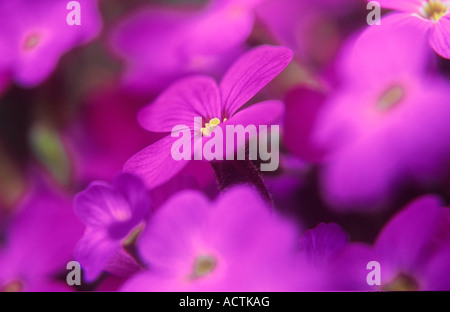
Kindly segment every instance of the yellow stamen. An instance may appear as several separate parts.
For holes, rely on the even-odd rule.
[[[201,128],[202,135],[209,136],[214,130],[221,122],[219,118],[214,118],[210,120],[209,123],[205,123],[205,127]],[[223,120],[226,121],[226,119]]]
[[[435,22],[439,21],[440,19],[441,18],[447,14],[449,10],[449,5],[439,0],[430,0],[426,2],[425,2],[423,7],[422,10],[422,15],[427,18]]]

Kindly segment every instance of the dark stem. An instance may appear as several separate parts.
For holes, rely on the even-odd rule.
[[[218,181],[220,190],[223,191],[232,186],[240,184],[251,184],[255,186],[268,204],[272,206],[273,203],[272,198],[267,189],[262,179],[256,166],[249,160],[226,160],[222,161],[211,161],[212,168],[215,172],[216,177]]]

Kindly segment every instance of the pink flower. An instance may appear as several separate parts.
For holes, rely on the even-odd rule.
[[[124,81],[125,85],[139,91],[150,92],[158,92],[176,79],[180,78],[188,74],[206,73],[213,75],[221,75],[229,65],[244,49],[244,43],[253,28],[254,20],[252,9],[260,0],[211,0],[207,6],[199,10],[178,10],[168,7],[155,7],[141,8],[118,24],[113,33],[111,40],[111,47],[114,54],[125,61],[125,70]]]
[[[75,211],[79,218],[87,227],[84,235],[77,245],[76,252],[76,259],[81,265],[85,271],[87,281],[94,281],[109,265],[115,271],[133,271],[138,267],[131,257],[122,250],[122,246],[127,237],[142,223],[150,210],[150,204],[148,194],[142,182],[137,178],[128,174],[122,174],[117,177],[112,185],[101,182],[94,182],[85,190],[76,196],[74,202]],[[125,263],[124,268],[116,263]]]
[[[212,120],[216,121],[219,127],[229,124],[245,126],[249,124],[258,125],[269,125],[280,117],[283,112],[283,104],[278,101],[268,101],[255,104],[245,109],[238,110],[245,104],[284,69],[292,59],[292,53],[288,48],[267,46],[260,46],[245,54],[236,61],[227,72],[218,87],[213,78],[206,76],[192,76],[181,80],[174,83],[156,99],[154,103],[142,109],[139,115],[139,122],[146,129],[150,131],[167,133],[172,131],[174,126],[185,125],[194,133],[193,125],[194,117],[203,117],[203,127]],[[149,188],[157,186],[169,180],[185,166],[188,161],[182,160],[174,160],[171,153],[172,147],[175,142],[182,144],[181,139],[168,135],[130,158],[124,166],[124,171],[133,173],[141,176]],[[182,140],[189,140],[188,144],[193,144],[194,134]],[[203,143],[209,138],[205,137]]]
[[[399,11],[398,13],[394,13],[382,19],[380,27],[390,28],[395,27],[402,27],[411,28],[410,31],[417,31],[417,28],[421,28],[417,33],[417,40],[427,40],[436,53],[445,58],[450,59],[450,2],[441,0],[380,0],[379,2],[383,8]],[[371,31],[370,27],[367,32]]]
[[[148,271],[139,274],[129,280],[122,290],[127,291],[272,291],[293,290],[292,285],[298,281],[291,273],[294,266],[297,231],[291,223],[273,213],[256,191],[246,186],[238,186],[226,192],[215,202],[211,202],[200,193],[190,191],[177,194],[154,214],[139,239],[138,246],[141,256],[148,266]]]
[[[445,207],[436,196],[428,195],[415,200],[397,214],[387,223],[379,234],[373,246],[359,243],[351,243],[340,249],[328,262],[322,276],[322,290],[334,291],[339,290],[389,290],[393,291],[408,290],[450,290],[450,229],[450,209]],[[366,265],[372,261],[377,261],[380,265],[380,285],[369,285],[366,280],[370,271]]]
[[[419,187],[425,190],[441,185],[448,175],[445,169],[450,167],[450,141],[446,139],[450,134],[450,126],[447,120],[450,110],[448,99],[450,95],[447,81],[429,69],[430,54],[431,50],[426,43],[417,40],[417,28],[405,24],[396,28],[376,27],[348,44],[338,65],[341,85],[327,96],[298,92],[290,96],[287,102],[288,116],[285,130],[290,149],[299,155],[324,162],[321,172],[322,193],[329,204],[336,208],[351,210],[362,209],[366,210],[386,208],[395,200],[401,188]],[[299,116],[300,120],[296,122],[291,116]]]
[[[96,36],[100,32],[101,22],[96,0],[79,0],[81,8],[81,25],[68,26],[67,17],[70,12],[67,8],[67,1],[45,0],[40,1],[26,0],[0,1],[0,18],[2,22],[0,28],[0,90],[4,74],[8,76],[15,82],[24,87],[33,87],[44,81],[55,68],[61,56],[69,50],[87,42]]]

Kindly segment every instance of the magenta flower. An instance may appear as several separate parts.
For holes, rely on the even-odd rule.
[[[327,290],[450,290],[450,226],[450,210],[443,207],[439,199],[433,196],[425,196],[414,201],[389,221],[379,235],[373,247],[362,244],[353,243],[343,248],[334,255],[324,272],[323,288]],[[367,284],[367,275],[371,272],[367,268],[367,264],[372,261],[377,261],[380,265],[381,286]]]
[[[96,279],[102,271],[108,267],[116,272],[120,270],[131,271],[137,266],[128,255],[122,251],[122,245],[127,238],[144,220],[150,209],[149,197],[143,183],[137,178],[128,174],[122,174],[115,179],[112,185],[101,182],[94,182],[85,190],[76,196],[74,202],[75,211],[79,218],[87,227],[83,238],[79,241],[76,251],[76,258],[85,271],[85,277],[88,282]],[[117,263],[125,263],[125,269],[120,268]]]
[[[272,291],[290,290],[295,281],[291,275],[294,262],[297,237],[297,231],[293,225],[273,213],[256,191],[246,186],[238,186],[226,192],[214,204],[200,193],[189,191],[175,196],[155,213],[139,239],[138,246],[141,256],[148,266],[149,270],[132,277],[121,290],[128,291]]]
[[[82,235],[83,231],[82,225],[77,219],[71,206],[71,197],[57,190],[53,190],[39,181],[29,192],[23,202],[16,207],[10,219],[6,219],[6,226],[0,249],[0,291],[23,291],[27,292],[40,291],[70,291],[71,289],[66,283],[66,279],[57,279],[61,274],[68,273],[66,269],[67,263],[74,260],[73,253],[76,243]],[[4,220],[0,220],[0,231],[4,230],[2,226]]]
[[[117,26],[111,38],[111,48],[118,57],[125,60],[126,69],[124,80],[125,85],[141,91],[150,92],[157,92],[163,89],[171,82],[187,74],[207,73],[214,75],[222,75],[224,71],[229,65],[244,49],[244,43],[253,28],[254,20],[252,9],[260,0],[211,0],[206,7],[199,10],[176,10],[172,8],[152,7],[141,9],[128,17]]]
[[[49,76],[56,66],[62,54],[77,46],[85,43],[95,37],[100,32],[101,22],[96,0],[79,0],[81,8],[80,20],[81,25],[68,26],[67,17],[70,12],[67,8],[68,1],[45,0],[41,1],[22,0],[0,2],[0,18],[2,22],[0,28],[0,81],[3,75],[7,75],[15,82],[24,87],[32,87],[41,83]]]
[[[172,131],[173,127],[183,125],[189,127],[192,135],[183,139],[169,135],[139,152],[128,160],[124,166],[124,171],[131,172],[142,177],[148,187],[151,188],[166,182],[182,169],[188,163],[184,159],[174,160],[171,153],[172,146],[177,142],[174,148],[179,148],[184,140],[189,140],[188,144],[192,145],[194,141],[194,117],[202,117],[203,121],[202,127],[206,127],[206,123],[215,122],[216,126],[222,127],[227,124],[240,125],[269,125],[279,118],[283,112],[283,104],[278,101],[269,101],[258,103],[239,111],[240,108],[273,79],[288,65],[292,58],[292,53],[288,48],[267,46],[260,46],[245,54],[236,61],[227,72],[218,87],[213,78],[206,76],[192,76],[181,80],[173,84],[156,99],[154,103],[142,109],[139,115],[139,122],[146,130],[167,133]],[[204,136],[202,144],[210,138]],[[194,154],[194,148],[190,149]]]
[[[441,0],[380,0],[379,2],[383,8],[391,9],[399,12],[394,13],[382,19],[382,27],[390,28],[395,27],[403,27],[410,28],[410,30],[420,28],[420,32],[417,32],[417,40],[421,40],[428,41],[430,45],[436,53],[445,58],[450,59],[450,42],[448,38],[450,37],[450,2]],[[370,32],[370,27],[368,31]]]
[[[348,210],[361,209],[366,210],[385,207],[394,199],[399,188],[409,186],[427,188],[444,182],[446,177],[444,168],[450,168],[450,141],[445,139],[450,135],[450,126],[446,117],[450,114],[448,81],[428,71],[429,51],[428,45],[417,42],[416,33],[402,28],[388,29],[380,27],[349,44],[352,48],[344,49],[343,58],[339,64],[341,83],[341,87],[330,94],[323,106],[321,97],[307,97],[317,102],[303,102],[301,97],[297,99],[297,105],[306,108],[298,110],[289,110],[290,114],[299,111],[309,112],[299,118],[316,117],[312,130],[299,128],[301,132],[311,135],[308,139],[299,139],[298,143],[310,143],[309,148],[303,150],[302,155],[315,156],[325,161],[321,176],[323,194],[331,206]],[[295,123],[289,122],[290,128],[284,131],[290,133],[297,130]],[[295,140],[291,133],[289,146],[294,146]],[[312,124],[307,120],[298,124],[305,125]],[[296,149],[302,150],[300,144]],[[294,106],[288,103],[288,108]]]

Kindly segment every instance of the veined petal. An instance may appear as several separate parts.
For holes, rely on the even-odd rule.
[[[261,125],[270,125],[276,122],[280,122],[284,112],[284,104],[277,100],[270,100],[254,104],[238,112],[231,117],[224,125],[230,124],[247,126],[251,124],[256,126]]]
[[[135,174],[143,179],[144,182],[148,188],[153,188],[166,182],[174,176],[187,164],[187,160],[181,160],[177,161],[173,159],[171,152],[172,149],[179,149],[183,143],[188,144],[192,147],[192,141],[191,137],[182,138],[167,136],[142,150],[130,158],[125,164],[123,170]]]
[[[221,119],[221,110],[219,90],[215,81],[211,77],[205,76],[192,76],[176,82],[163,92],[155,102],[147,106],[140,111],[138,118],[141,126],[150,131],[161,132],[170,132],[175,125],[185,125],[189,127],[193,127],[194,117],[201,116],[206,120],[217,118]]]
[[[435,51],[437,53],[444,58],[450,59],[450,14],[448,14],[441,18],[434,26],[430,31],[428,39],[430,44]]]
[[[222,112],[228,117],[232,116],[237,110],[249,100],[272,80],[289,64],[293,57],[293,53],[290,49],[283,47],[277,47],[264,45],[254,49],[242,56],[232,65],[223,78],[220,84],[220,89],[222,101]]]

